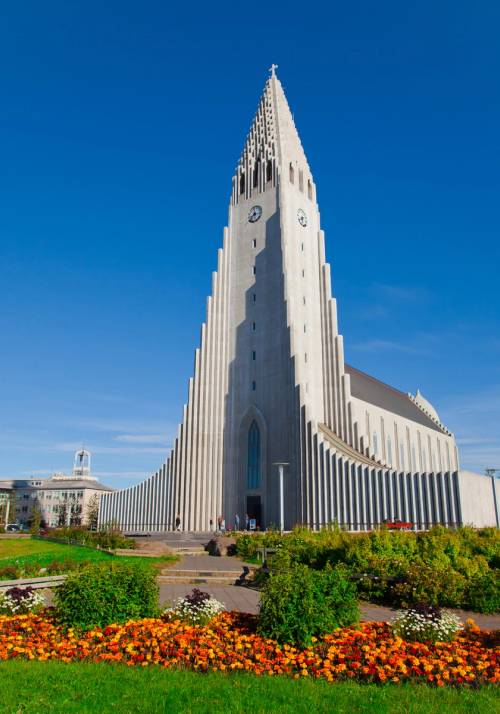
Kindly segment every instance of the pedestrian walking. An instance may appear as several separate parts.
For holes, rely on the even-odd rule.
[[[181,529],[181,519],[179,514],[178,514],[175,520],[175,526],[177,531],[180,531]]]
[[[222,520],[223,520],[221,515],[220,514],[217,518],[217,532],[222,532]]]
[[[245,514],[245,530],[249,531],[249,520],[250,522],[249,516],[248,514]]]
[[[240,527],[240,518],[238,513],[236,513],[234,519],[234,529],[235,531],[239,531]]]
[[[221,520],[221,532],[224,533],[225,533],[226,529],[226,525],[225,520],[223,517]]]

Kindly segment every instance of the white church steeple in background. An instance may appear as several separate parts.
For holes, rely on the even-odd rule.
[[[228,227],[224,231],[201,336],[182,420],[171,454],[155,475],[135,487],[101,496],[100,523],[117,522],[125,529],[150,531],[172,529],[178,514],[184,529],[208,530],[221,514],[230,523],[236,514],[253,516],[261,527],[280,521],[276,462],[289,463],[285,481],[285,527],[304,522],[314,527],[334,521],[352,528],[364,528],[394,517],[424,525],[435,522],[456,523],[462,522],[454,437],[428,410],[428,403],[398,391],[344,363],[343,341],[338,332],[336,302],[332,296],[330,268],[325,259],[325,243],[316,196],[316,186],[282,87],[273,64],[232,180]]]

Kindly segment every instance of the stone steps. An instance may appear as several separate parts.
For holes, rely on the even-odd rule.
[[[158,579],[160,583],[169,583],[216,584],[233,584],[243,574],[243,567],[236,569],[198,568],[194,569],[182,568],[163,568]],[[251,568],[250,573],[255,569]]]
[[[219,570],[215,569],[211,570],[195,569],[181,569],[165,568],[160,571],[161,576],[170,576],[193,577],[223,577],[228,578],[232,577],[234,579],[238,577],[243,573],[242,569],[234,570]]]

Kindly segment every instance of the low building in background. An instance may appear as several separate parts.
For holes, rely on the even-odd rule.
[[[48,478],[13,479],[0,481],[0,525],[15,523],[28,528],[38,517],[42,527],[52,527],[68,525],[91,525],[93,520],[96,525],[100,497],[102,493],[113,491],[110,487],[104,485],[91,475],[90,464],[91,455],[89,451],[82,449],[75,453],[74,463],[72,474],[55,473]]]

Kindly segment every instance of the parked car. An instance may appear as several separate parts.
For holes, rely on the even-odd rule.
[[[393,520],[385,520],[384,523],[388,529],[397,530],[411,530],[414,524],[411,522],[404,522],[399,519],[395,519]]]
[[[6,532],[20,532],[22,529],[20,525],[15,523],[14,524],[10,523],[12,524],[7,524],[6,528]]]

